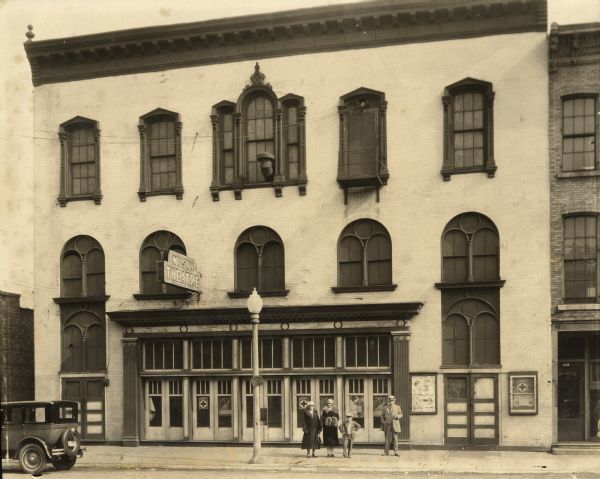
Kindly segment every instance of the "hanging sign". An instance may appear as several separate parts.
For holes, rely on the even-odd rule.
[[[173,251],[169,251],[168,257],[168,261],[159,262],[158,274],[159,280],[165,283],[177,286],[181,288],[193,291],[200,292],[200,281],[201,275],[197,268],[195,260],[178,252]]]

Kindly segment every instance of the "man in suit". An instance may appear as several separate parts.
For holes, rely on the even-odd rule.
[[[400,419],[404,416],[403,415],[400,405],[395,404],[395,397],[391,394],[388,398],[388,403],[382,412],[381,416],[382,428],[385,434],[385,440],[384,455],[389,455],[390,443],[393,443],[394,452],[395,456],[399,456],[398,445],[399,434],[401,431]]]

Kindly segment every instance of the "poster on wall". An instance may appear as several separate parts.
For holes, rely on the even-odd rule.
[[[510,403],[510,409],[509,413],[512,415],[524,414],[525,415],[532,415],[537,414],[537,373],[533,372],[525,373],[509,373]]]
[[[416,373],[411,375],[411,398],[412,396],[411,411],[412,414],[437,414],[437,392],[436,375],[433,373]]]

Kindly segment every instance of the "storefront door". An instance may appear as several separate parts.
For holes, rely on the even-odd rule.
[[[580,441],[585,440],[585,417],[584,398],[585,384],[584,375],[585,365],[583,361],[559,362],[558,379],[558,441]]]
[[[79,404],[79,429],[82,440],[101,440],[105,439],[104,426],[104,398],[105,382],[103,378],[65,378],[63,381],[63,388],[62,395],[63,399],[77,401]]]
[[[193,410],[192,417],[193,421],[192,436],[193,440],[231,440],[233,437],[233,404],[234,398],[232,392],[232,379],[197,379],[192,382],[193,394]]]
[[[445,382],[445,444],[480,445],[491,445],[498,444],[498,420],[497,375],[445,375]]]
[[[387,398],[391,391],[391,380],[387,378],[347,378],[345,384],[345,412],[351,412],[356,422],[360,424],[362,428],[356,435],[356,442],[380,442],[384,441],[384,434],[381,428],[381,414],[387,403]]]
[[[306,404],[311,400],[315,402],[315,410],[320,414],[328,399],[333,399],[339,409],[340,405],[337,403],[336,384],[336,378],[298,378],[292,380],[292,394],[294,398],[294,406],[292,412],[292,440],[295,442],[301,442],[303,435],[302,427],[303,423],[302,411],[306,408]],[[342,413],[340,412],[340,418]]]
[[[263,441],[283,441],[284,437],[283,420],[284,407],[283,388],[283,380],[279,378],[266,378],[260,392],[260,408],[265,412],[264,419],[262,423],[262,434],[261,436]],[[253,441],[253,401],[252,386],[249,378],[242,380],[242,439],[245,441]]]
[[[148,380],[144,383],[145,395],[145,440],[181,440],[185,437],[183,429],[184,419],[183,383],[182,379],[154,379]]]

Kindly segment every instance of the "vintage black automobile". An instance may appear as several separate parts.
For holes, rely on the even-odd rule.
[[[18,460],[21,468],[25,473],[34,474],[44,471],[49,461],[58,470],[68,470],[74,466],[78,457],[83,455],[78,428],[78,403],[73,401],[24,401],[1,403],[2,435],[1,442],[3,460],[11,459]]]

